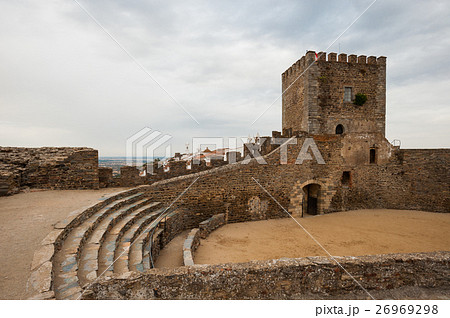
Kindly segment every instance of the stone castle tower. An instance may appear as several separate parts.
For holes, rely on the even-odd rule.
[[[385,136],[386,79],[386,57],[364,56],[351,55],[330,53],[319,52],[317,62],[315,51],[308,51],[305,55],[282,74],[282,91],[284,92],[282,100],[282,122],[283,134],[291,135],[298,131],[302,131],[313,134],[368,133],[380,133]],[[367,100],[362,106],[358,106],[353,103],[355,96],[358,92],[367,95]]]

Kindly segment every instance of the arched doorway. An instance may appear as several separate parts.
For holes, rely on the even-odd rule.
[[[302,182],[300,180],[295,183],[291,191],[290,196],[290,200],[288,210],[289,214],[299,217],[311,215],[307,212],[308,210],[308,203],[309,201],[309,212],[312,214],[323,214],[324,204],[324,195],[322,191],[327,188],[325,184],[318,180],[311,179],[306,181]],[[310,200],[308,201],[308,196],[309,194]]]
[[[342,124],[338,124],[336,127],[335,132],[337,134],[343,134],[344,132],[344,128]]]
[[[315,184],[313,183],[307,185],[303,187],[304,196],[303,197],[303,211],[307,213],[305,214],[312,215],[317,215],[319,210],[319,206],[320,188],[321,188],[319,184]]]

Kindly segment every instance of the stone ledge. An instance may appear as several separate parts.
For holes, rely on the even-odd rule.
[[[28,281],[28,287],[31,288],[38,293],[45,293],[50,291],[52,283],[52,263],[49,261],[47,261],[31,273],[30,277]]]
[[[184,266],[191,266],[195,265],[193,258],[194,253],[200,244],[200,238],[206,238],[212,231],[225,224],[225,215],[222,213],[213,216],[199,224],[199,228],[192,229],[184,242],[183,247],[183,258]]]
[[[47,292],[43,292],[45,293],[38,294],[27,299],[30,300],[46,300],[55,299],[55,295],[53,291],[49,291]]]
[[[102,278],[86,290],[85,299],[303,299],[313,296],[321,298],[332,297],[350,298],[362,289],[332,260],[326,257],[283,259],[219,265],[200,265],[170,269],[153,269],[143,273],[133,273],[126,279],[120,279],[114,275],[107,280]],[[450,252],[374,255],[370,256],[336,258],[349,273],[354,276],[369,293],[409,286],[424,288],[448,287],[450,272]]]
[[[54,243],[59,236],[63,231],[63,229],[59,229],[55,227],[44,239],[41,243],[41,245],[45,245],[54,244]]]
[[[226,214],[222,213],[213,216],[207,220],[204,221],[199,224],[200,234],[200,238],[204,239],[213,231],[218,228],[222,226],[226,223],[225,220],[225,215]]]
[[[183,258],[184,266],[194,266],[193,255],[199,244],[200,238],[200,228],[196,228],[191,230],[183,245]]]
[[[47,262],[50,262],[53,256],[54,252],[54,248],[53,244],[46,244],[48,245],[43,245],[34,253],[33,260],[31,266],[31,270],[33,271],[43,264]]]

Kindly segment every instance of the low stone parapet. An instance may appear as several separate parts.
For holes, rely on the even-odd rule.
[[[20,190],[20,173],[15,170],[11,171],[8,171],[2,170],[6,168],[4,167],[0,166],[0,196],[2,196],[14,194],[19,192]]]
[[[104,188],[109,187],[114,185],[113,173],[113,169],[109,167],[100,167],[98,168],[99,180],[99,186],[100,188]]]
[[[183,249],[183,261],[185,266],[190,266],[194,265],[193,256],[193,255],[195,251],[198,247],[200,242],[200,228],[196,228],[191,230],[187,238],[184,242]]]
[[[225,219],[225,215],[222,213],[213,216],[199,224],[199,228],[192,229],[188,235],[184,243],[183,248],[183,258],[184,266],[191,266],[195,265],[193,258],[194,253],[200,244],[200,238],[204,239],[213,231],[226,223]]]
[[[361,299],[370,298],[361,288],[361,284],[370,294],[410,286],[420,288],[436,288],[448,286],[450,274],[450,252],[434,252],[428,253],[394,254],[353,257],[336,257],[346,272],[333,260],[327,257],[313,257],[259,261],[245,263],[214,265],[197,265],[193,267],[181,267],[173,269],[153,269],[143,273],[133,273],[126,280],[116,276],[100,279],[86,290],[83,299],[301,299],[339,297],[353,299],[357,293]]]
[[[200,237],[203,239],[207,237],[210,233],[219,227],[224,225],[226,223],[225,220],[225,214],[221,213],[213,216],[207,220],[204,221],[199,224],[200,233]]]
[[[92,148],[80,147],[48,147],[34,148],[12,147],[0,147],[0,195],[9,195],[18,193],[21,188],[56,189],[99,189],[98,161],[98,151]]]

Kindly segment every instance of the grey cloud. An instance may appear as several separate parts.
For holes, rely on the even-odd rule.
[[[31,1],[15,2],[0,2],[0,38],[5,49],[0,52],[0,103],[2,118],[0,125],[2,144],[38,146],[43,145],[87,145],[99,149],[102,155],[123,155],[125,139],[142,127],[149,126],[174,136],[174,150],[182,150],[192,136],[245,136],[259,132],[264,135],[281,128],[281,103],[279,99],[252,127],[250,122],[279,97],[281,90],[281,73],[304,54],[306,49],[324,50],[372,1],[164,1],[79,1],[147,70],[162,86],[200,121],[200,127],[154,83],[74,2],[56,1],[50,5]],[[328,50],[348,53],[388,56],[388,138],[401,138],[409,147],[427,147],[426,138],[435,138],[434,146],[448,146],[448,123],[434,118],[449,118],[450,112],[447,102],[438,96],[448,80],[449,64],[446,59],[450,45],[449,4],[437,1],[378,1]],[[420,138],[415,135],[413,127],[426,122]],[[430,111],[424,113],[424,103]]]

